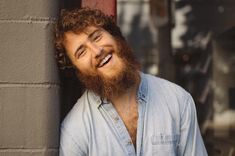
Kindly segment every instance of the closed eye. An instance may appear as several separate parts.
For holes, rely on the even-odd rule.
[[[81,57],[85,54],[86,50],[87,49],[83,46],[82,46],[76,51],[75,56],[76,58],[80,58]]]
[[[99,42],[102,38],[102,30],[100,29],[96,29],[96,30],[92,32],[92,33],[88,35],[89,40],[92,42]],[[76,51],[74,55],[76,57],[74,58],[79,58],[83,56],[84,54],[85,56],[86,51],[86,47],[83,45],[81,45]]]

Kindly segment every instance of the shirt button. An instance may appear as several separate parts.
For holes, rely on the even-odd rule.
[[[132,145],[132,141],[130,139],[127,143],[127,145]]]
[[[117,122],[119,119],[119,117],[114,117],[114,120]]]

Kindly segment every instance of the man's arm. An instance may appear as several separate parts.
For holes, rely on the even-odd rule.
[[[182,112],[181,113],[181,131],[178,154],[180,156],[207,156],[207,154],[201,135],[198,124],[197,120],[197,116],[194,102],[191,96],[189,95],[185,102],[184,108]]]

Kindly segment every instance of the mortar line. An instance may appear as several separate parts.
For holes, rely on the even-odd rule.
[[[0,148],[0,153],[3,152],[33,152],[31,151],[35,152],[39,152],[52,151],[58,151],[58,148]]]
[[[42,19],[18,19],[20,20],[12,19],[0,19],[0,23],[35,23],[38,24],[36,23],[44,24],[51,23],[55,23],[55,19],[46,19],[40,18]]]
[[[45,88],[53,87],[59,87],[60,85],[60,83],[52,83],[48,82],[42,83],[25,83],[9,82],[0,82],[0,88],[4,88],[19,87],[47,87]]]

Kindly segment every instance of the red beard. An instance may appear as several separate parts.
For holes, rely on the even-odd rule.
[[[140,66],[133,54],[130,47],[128,46],[127,42],[122,40],[116,39],[118,46],[119,51],[118,56],[121,58],[124,65],[124,68],[115,76],[110,79],[105,78],[102,73],[98,73],[94,76],[86,73],[82,73],[79,71],[77,71],[77,75],[79,79],[86,87],[88,89],[93,91],[100,96],[109,100],[113,97],[116,96],[123,94],[126,90],[132,87],[138,82],[139,82],[139,72]]]

